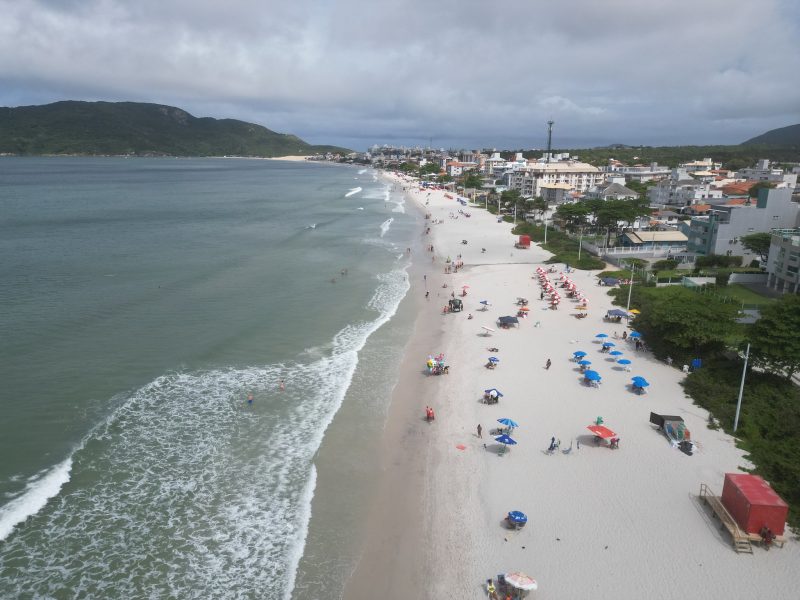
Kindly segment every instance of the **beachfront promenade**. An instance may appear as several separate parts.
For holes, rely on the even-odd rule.
[[[619,598],[746,598],[767,593],[772,598],[794,598],[800,547],[794,540],[778,551],[739,555],[697,496],[702,482],[719,494],[725,473],[750,466],[729,435],[706,428],[708,414],[685,397],[680,384],[683,374],[613,335],[621,336],[626,325],[605,323],[602,316],[613,307],[606,288],[596,285],[596,272],[572,271],[569,276],[588,301],[588,317],[578,319],[577,303],[563,295],[557,311],[541,298],[536,270],[550,255],[536,246],[516,250],[510,226],[480,208],[465,207],[440,191],[420,190],[413,181],[389,175],[429,217],[422,247],[433,245],[435,252],[416,257],[411,291],[421,310],[393,401],[404,405],[393,409],[387,431],[396,435],[386,453],[386,481],[406,480],[407,487],[395,483],[382,500],[395,508],[410,502],[404,513],[418,523],[383,523],[384,532],[367,537],[365,556],[354,577],[376,578],[375,568],[399,574],[376,586],[385,598],[483,598],[486,579],[510,571],[523,571],[539,581],[535,598],[579,598],[598,593]],[[682,453],[649,423],[649,412],[682,416],[697,445],[693,457]],[[520,425],[511,435],[517,443],[501,456],[490,431],[499,426],[498,418],[511,418]],[[619,450],[595,442],[587,428],[599,417],[620,436]],[[586,385],[572,355],[582,349],[602,379],[598,387]],[[517,327],[498,329],[497,317],[518,314],[517,297],[528,298],[530,310]],[[428,356],[444,353],[450,375],[426,376],[423,371]],[[503,519],[510,510],[525,511],[530,521],[520,532],[504,528]],[[442,309],[454,291],[458,296],[466,284],[463,312],[444,314]],[[606,333],[624,355],[613,357],[601,351],[599,333]],[[651,384],[642,395],[630,390],[631,376],[641,375]],[[461,256],[465,266],[455,274],[445,274],[446,258]],[[504,394],[497,404],[482,403],[483,390],[494,387]],[[436,409],[436,421],[431,425],[423,420],[425,405]],[[345,597],[357,598],[363,586],[351,585]],[[560,451],[547,453],[552,437],[561,441]],[[484,367],[490,354],[501,360],[495,369]],[[623,357],[631,360],[630,372],[614,361]],[[554,284],[565,265],[558,265],[557,273],[547,273]],[[480,300],[491,303],[484,312]]]

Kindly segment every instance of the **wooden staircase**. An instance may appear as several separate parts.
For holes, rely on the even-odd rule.
[[[738,525],[724,506],[718,496],[714,495],[706,484],[701,483],[699,497],[710,506],[715,516],[719,519],[721,523],[729,532],[732,538],[735,549],[737,553],[746,553],[753,554],[750,537],[746,532],[742,531]]]

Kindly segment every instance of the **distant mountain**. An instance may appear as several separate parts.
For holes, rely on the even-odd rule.
[[[0,154],[37,155],[52,154],[108,155],[225,156],[246,156],[269,157],[318,154],[330,151],[346,153],[350,151],[332,146],[313,146],[293,135],[276,133],[262,126],[231,119],[197,118],[179,108],[148,103],[63,101],[41,106],[0,107]]]
[[[771,130],[763,134],[750,139],[742,143],[742,145],[753,145],[757,144],[781,147],[800,147],[800,124],[789,126]]]

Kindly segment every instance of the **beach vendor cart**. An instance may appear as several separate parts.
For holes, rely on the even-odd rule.
[[[444,354],[440,354],[434,357],[430,356],[426,362],[427,371],[429,375],[436,375],[449,374],[449,366],[444,363]]]
[[[511,511],[506,515],[506,520],[507,526],[511,529],[519,530],[523,528],[527,524],[528,518],[525,514],[520,511]]]

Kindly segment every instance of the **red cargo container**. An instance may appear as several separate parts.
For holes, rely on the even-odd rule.
[[[758,534],[765,524],[775,535],[783,535],[786,520],[788,513],[788,506],[761,477],[749,474],[733,473],[726,473],[721,499],[722,503],[740,527],[747,533]]]
[[[530,246],[531,240],[529,235],[520,235],[517,244],[516,243],[517,248],[529,248]]]

